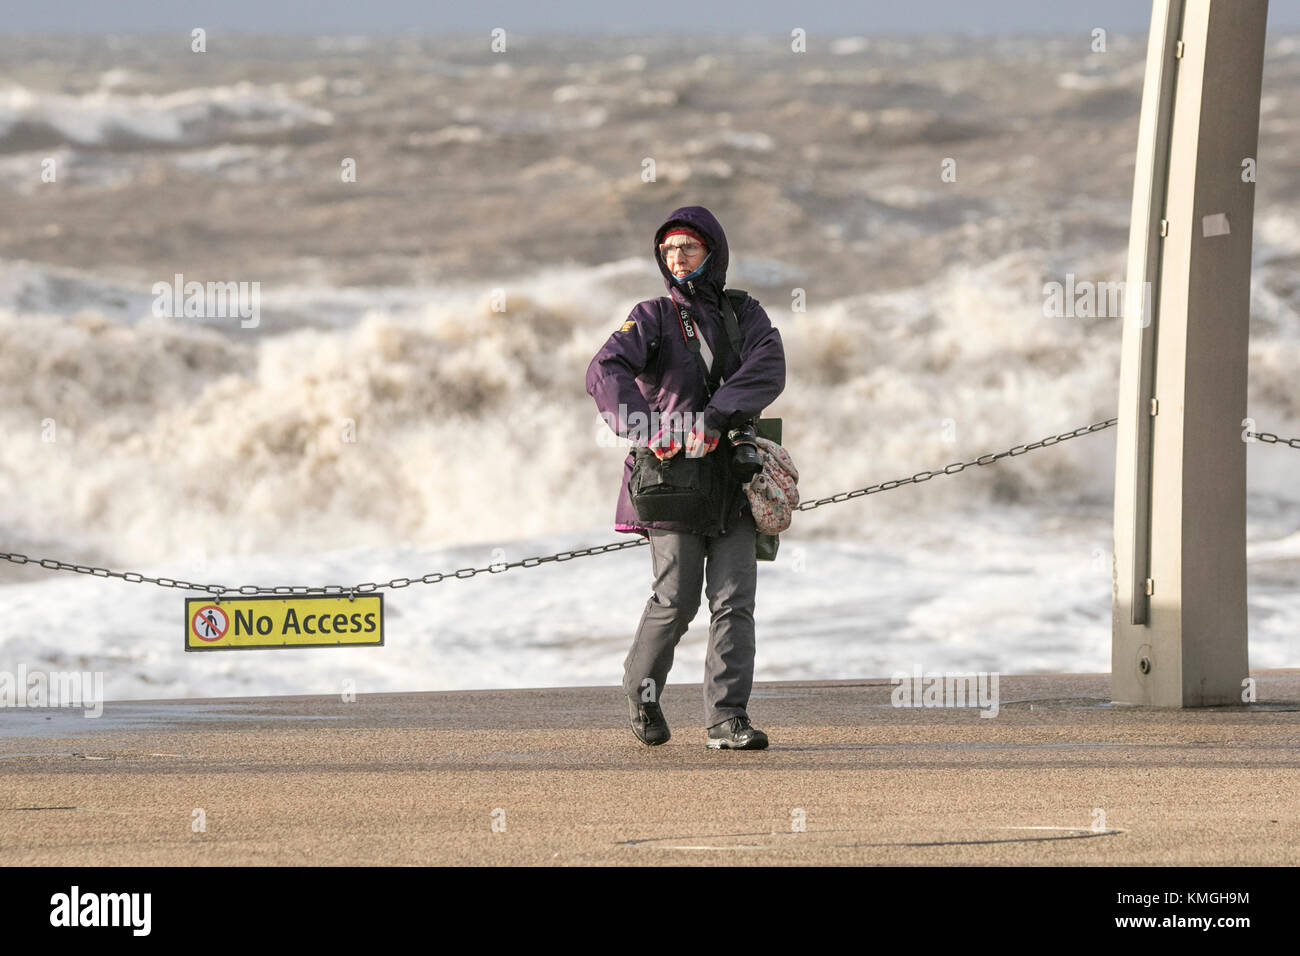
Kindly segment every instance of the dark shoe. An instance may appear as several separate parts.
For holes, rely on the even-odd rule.
[[[670,730],[659,704],[652,702],[639,702],[629,699],[632,729],[639,740],[647,746],[656,746],[667,742],[670,738]]]
[[[706,744],[707,749],[727,749],[756,750],[768,748],[769,740],[765,733],[752,727],[748,717],[732,718],[708,729]]]

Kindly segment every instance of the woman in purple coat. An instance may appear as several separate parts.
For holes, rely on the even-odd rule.
[[[676,646],[697,613],[703,586],[710,608],[710,641],[704,682],[706,746],[712,749],[763,749],[768,736],[751,726],[746,709],[752,687],[755,647],[756,529],[745,493],[730,470],[736,428],[756,418],[784,389],[785,362],[781,336],[755,298],[735,294],[733,300],[739,335],[739,349],[733,348],[726,328],[724,292],[728,255],[726,233],[705,207],[691,206],[674,210],[655,232],[652,251],[670,295],[640,302],[620,329],[612,334],[587,368],[586,386],[608,425],[636,446],[649,447],[657,458],[713,456],[722,493],[716,521],[639,521],[628,491],[636,453],[628,454],[616,509],[615,530],[646,535],[651,549],[654,585],[625,664],[624,681],[634,734],[646,745],[664,744],[671,736],[659,702]]]

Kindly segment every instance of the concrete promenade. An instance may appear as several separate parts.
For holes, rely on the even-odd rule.
[[[1108,675],[1002,677],[999,714],[990,720],[971,708],[894,708],[889,680],[763,683],[756,686],[750,716],[774,741],[766,752],[706,752],[698,685],[671,685],[663,704],[674,735],[665,747],[645,749],[631,736],[619,687],[359,695],[354,703],[330,696],[108,703],[97,720],[76,709],[0,711],[0,863],[7,865],[740,864],[1183,865],[1300,864],[1300,670],[1257,671],[1258,704],[1195,711],[1141,710],[1110,705]]]

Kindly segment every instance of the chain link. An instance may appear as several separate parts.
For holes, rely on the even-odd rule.
[[[381,589],[402,589],[415,583],[434,584],[450,578],[467,579],[482,573],[498,574],[515,567],[532,568],[551,562],[559,562],[647,545],[647,537],[632,539],[509,562],[496,562],[480,568],[463,568],[453,572],[431,572],[416,578],[400,577],[384,582],[369,582],[350,586],[328,585],[322,587],[245,585],[234,588],[219,584],[199,584],[162,577],[149,577],[142,574],[67,563],[51,559],[37,559],[19,554],[0,552],[0,559],[19,564],[37,563],[41,568],[116,578],[132,583],[144,583],[166,588],[209,593],[218,601],[226,595],[259,595],[288,596],[314,594],[349,596],[373,593]],[[921,471],[908,478],[897,479],[800,504],[796,510],[805,511],[910,484],[919,484],[939,476],[956,474],[968,467],[985,465],[1113,426],[1118,419],[1111,419],[1024,445],[1018,445],[1004,452],[983,455],[969,462],[956,462],[937,470]],[[1279,441],[1276,436],[1257,435],[1263,441]],[[1293,438],[1289,444],[1300,447]]]
[[[1262,442],[1270,444],[1284,444],[1292,448],[1300,449],[1300,438],[1282,439],[1276,435],[1271,433],[1257,433],[1247,431],[1245,436],[1257,439]]]

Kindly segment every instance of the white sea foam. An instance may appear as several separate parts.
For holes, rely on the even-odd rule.
[[[189,145],[219,142],[232,135],[263,135],[334,122],[329,111],[309,106],[291,97],[283,85],[259,86],[245,81],[236,84],[185,89],[162,95],[117,93],[106,87],[79,95],[31,89],[12,83],[0,88],[0,149],[17,127],[28,127],[30,137],[59,139],[80,146],[111,146],[141,144],[168,144]]]
[[[257,555],[289,543],[301,550],[481,542],[610,525],[624,451],[612,440],[582,384],[589,359],[638,301],[630,287],[653,293],[658,277],[649,263],[630,260],[596,268],[559,267],[511,281],[506,313],[493,312],[490,289],[470,287],[335,290],[310,286],[264,290],[262,325],[254,332],[217,320],[158,319],[149,314],[149,291],[36,268],[8,269],[0,298],[0,519],[11,541],[51,543],[74,558],[83,553],[139,563],[189,556],[199,541],[207,554]],[[980,270],[957,264],[922,288],[839,299],[797,314],[777,300],[766,305],[786,344],[788,389],[767,413],[782,417],[806,495],[817,496],[938,468],[1112,416],[1118,372],[1119,321],[1044,318],[1031,279],[1043,265],[1028,253],[1012,253]],[[870,500],[872,515],[938,512],[971,502],[1106,506],[1111,494],[1114,430]],[[1300,345],[1272,335],[1252,342],[1252,408],[1260,429],[1281,432],[1300,419],[1300,402],[1281,404]],[[1287,461],[1252,459],[1252,488],[1284,497],[1296,494]],[[860,527],[827,509],[800,519],[809,536],[856,536]]]
[[[3,587],[4,615],[0,622],[0,666],[103,671],[106,699],[341,693],[347,686],[360,694],[393,691],[615,684],[652,583],[648,552],[632,550],[387,592],[385,647],[209,654],[184,654],[181,593],[64,573]],[[869,499],[842,505],[840,519],[858,525],[852,542],[811,539],[797,527],[783,537],[779,561],[760,565],[757,680],[839,679],[880,676],[924,662],[926,670],[1096,673],[1110,670],[1110,514],[1051,515],[1036,507],[1003,506],[876,522],[877,502]],[[607,529],[592,529],[448,549],[374,548],[183,560],[139,570],[222,584],[354,583],[511,561],[611,539]],[[1269,571],[1300,559],[1300,541],[1295,537],[1251,547],[1249,603],[1252,668],[1294,665],[1288,622],[1300,617],[1300,593],[1267,583]],[[679,646],[667,695],[686,693],[673,685],[702,680],[709,612],[703,608]],[[1263,523],[1250,529],[1256,539],[1270,532]]]
[[[1145,71],[1145,62],[1140,61],[1120,69],[1097,67],[1088,70],[1064,72],[1057,76],[1057,84],[1062,89],[1078,91],[1094,91],[1108,89],[1127,89],[1140,88]]]

